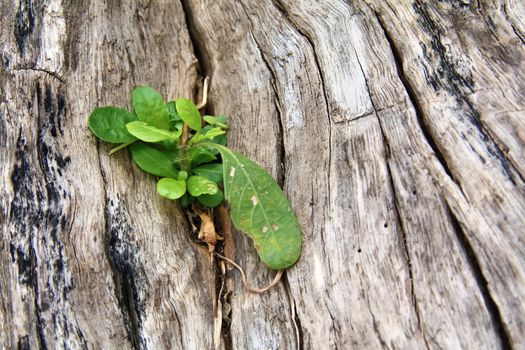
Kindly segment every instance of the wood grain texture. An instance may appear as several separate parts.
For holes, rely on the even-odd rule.
[[[109,104],[130,107],[129,97],[133,86],[150,83],[167,97],[192,97],[197,79],[195,60],[181,5],[166,1],[153,4],[141,1],[109,2],[88,1],[64,3],[57,1],[37,2],[21,1],[2,8],[2,117],[3,153],[2,202],[3,222],[1,258],[2,318],[0,348],[183,348],[208,348],[212,341],[211,292],[215,279],[207,258],[192,248],[188,235],[189,229],[179,207],[156,196],[153,177],[145,175],[133,165],[126,151],[107,157],[107,148],[97,142],[86,127],[87,117],[95,107]]]
[[[525,7],[521,1],[348,1],[276,0],[263,3],[249,0],[120,1],[12,1],[0,10],[0,121],[2,173],[0,263],[0,348],[212,349],[214,328],[222,328],[216,349],[348,349],[404,348],[485,349],[525,347],[525,124]],[[87,131],[86,120],[92,108],[109,104],[130,107],[129,96],[134,85],[150,84],[167,97],[195,97],[200,75],[212,77],[206,112],[229,115],[228,145],[253,159],[268,169],[285,189],[304,231],[304,246],[301,260],[285,273],[282,283],[264,296],[244,292],[238,271],[228,270],[221,299],[222,325],[214,317],[213,304],[221,274],[206,254],[192,245],[186,220],[178,205],[155,195],[154,177],[142,174],[125,151],[113,155]],[[260,263],[250,239],[235,231],[235,260],[246,269],[251,283],[261,286],[270,282],[275,274]]]

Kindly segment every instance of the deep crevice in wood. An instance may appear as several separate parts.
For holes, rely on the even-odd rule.
[[[385,159],[390,185],[393,196],[393,203],[397,221],[402,240],[402,244],[407,265],[410,283],[412,301],[417,320],[418,328],[421,332],[421,334],[427,348],[428,349],[432,348],[429,344],[424,330],[422,326],[422,319],[415,291],[414,279],[412,265],[410,254],[408,247],[407,235],[400,212],[398,202],[398,195],[394,183],[389,159]],[[384,141],[386,139],[380,119],[378,118]]]
[[[363,75],[368,93],[377,118],[383,141],[386,149],[384,161],[387,169],[389,185],[392,191],[392,201],[395,211],[397,226],[401,235],[401,240],[410,281],[410,293],[417,320],[418,328],[421,332],[424,341],[427,348],[430,349],[426,336],[421,323],[421,316],[416,296],[415,291],[411,258],[408,247],[407,236],[402,219],[397,201],[398,201],[398,197],[394,182],[390,164],[391,158],[387,156],[390,154],[390,149],[389,142],[385,134],[383,125],[381,119],[378,114],[376,106],[369,85],[368,79],[366,76],[356,51],[356,58],[360,69]],[[370,311],[375,333],[382,345],[388,347],[382,338],[378,328],[376,321],[371,309]]]
[[[132,301],[129,299],[132,292],[128,290],[129,285],[124,282],[125,278],[116,267],[111,252],[110,222],[109,201],[107,189],[108,183],[107,176],[102,165],[100,149],[100,142],[97,140],[96,145],[99,165],[99,169],[102,180],[103,187],[104,219],[105,234],[106,236],[104,244],[105,248],[105,253],[111,269],[113,282],[114,282],[115,296],[122,315],[122,321],[127,334],[128,341],[134,349],[139,349],[139,331],[136,320],[133,313]]]
[[[519,172],[518,168],[514,163],[501,148],[504,144],[492,131],[490,127],[482,119],[480,114],[469,97],[469,93],[473,93],[475,84],[472,77],[472,73],[466,74],[461,74],[458,70],[454,62],[451,62],[445,45],[443,42],[443,29],[431,17],[428,8],[428,4],[415,1],[412,6],[416,14],[420,16],[419,23],[425,32],[432,38],[431,43],[431,47],[437,54],[439,58],[437,64],[444,74],[442,79],[435,78],[431,78],[429,82],[435,90],[443,89],[456,99],[459,106],[466,105],[465,114],[469,121],[471,126],[477,130],[485,143],[488,154],[498,160],[501,165],[501,169],[512,183],[516,185],[515,173],[524,183],[523,175]],[[402,64],[398,69],[399,75],[406,87],[412,101],[418,103],[417,95],[403,69],[402,60],[402,56],[398,50],[392,37],[391,37],[380,17],[376,12],[376,16],[385,33],[394,54],[395,60]],[[420,113],[423,130],[428,130],[430,136],[431,130],[425,122],[425,113]],[[418,106],[419,111],[423,112],[422,106]],[[464,92],[465,88],[470,92]]]
[[[195,27],[195,22],[192,8],[188,1],[189,0],[181,0],[181,3],[184,14],[187,29],[190,40],[193,48],[193,52],[195,56],[198,61],[197,65],[199,74],[203,77],[208,75],[212,80],[211,73],[211,64],[209,59],[206,53],[207,51],[205,47],[205,38],[200,38],[200,35],[198,31]]]
[[[295,30],[299,34],[309,43],[311,51],[321,83],[321,89],[323,93],[323,98],[324,98],[326,114],[328,119],[328,156],[327,179],[328,177],[327,186],[327,202],[330,206],[331,200],[330,196],[331,194],[330,182],[332,163],[332,120],[328,96],[326,89],[326,84],[323,72],[318,56],[316,52],[314,43],[312,38],[297,25],[291,18],[281,0],[272,0],[274,7],[280,12],[287,21]]]
[[[492,296],[488,287],[488,281],[485,277],[482,268],[475,252],[469,240],[460,223],[447,202],[445,200],[445,207],[457,237],[459,245],[462,249],[473,274],[483,300],[492,320],[493,325],[497,334],[499,335],[503,349],[513,349],[511,338],[512,339],[506,327],[500,310],[496,302]]]
[[[385,37],[391,49],[392,55],[394,59],[398,76],[406,91],[410,102],[413,106],[416,117],[423,135],[447,174],[458,186],[461,191],[461,186],[456,180],[447,163],[442,153],[429,130],[430,130],[423,116],[424,112],[417,97],[417,93],[407,78],[403,66],[403,60],[402,55],[395,44],[393,39],[387,29],[379,13],[378,13],[372,9],[379,25],[382,29]]]
[[[286,151],[284,139],[283,116],[281,107],[281,103],[277,89],[276,85],[277,79],[274,70],[265,56],[264,52],[255,38],[255,37],[252,33],[252,36],[260,52],[261,58],[266,66],[270,74],[271,78],[271,83],[272,89],[274,93],[274,103],[278,116],[277,115],[278,135],[275,136],[279,143],[279,155],[278,159],[279,163],[279,170],[277,176],[277,181],[281,188],[285,188],[284,187],[286,180]]]
[[[270,75],[271,79],[271,85],[274,96],[274,104],[278,114],[277,123],[279,131],[276,137],[279,143],[279,164],[277,176],[277,181],[281,188],[284,188],[286,180],[286,151],[284,139],[283,116],[281,104],[276,86],[277,78],[274,69],[268,60],[261,46],[253,33],[254,25],[242,1],[238,1],[245,14],[251,26],[250,34],[260,54],[260,56]]]
[[[398,229],[401,235],[403,249],[410,281],[410,293],[412,300],[413,306],[417,319],[418,328],[421,332],[422,336],[427,348],[430,349],[425,333],[421,325],[421,317],[415,292],[411,259],[409,251],[406,233],[397,201],[398,197],[395,187],[392,172],[390,165],[390,149],[389,142],[385,134],[383,125],[381,119],[378,114],[376,106],[369,85],[368,79],[360,61],[358,54],[354,47],[357,62],[360,70],[363,75],[370,100],[381,131],[382,139],[386,149],[384,161],[387,169],[389,184],[392,191],[393,198],[392,202],[394,207]],[[388,347],[381,335],[374,315],[369,305],[369,311],[372,318],[374,331],[383,347],[389,348]]]
[[[222,316],[221,331],[223,345],[225,350],[230,350],[234,349],[233,344],[231,330],[231,324],[230,320],[233,309],[231,305],[227,299],[229,292],[225,289],[227,288],[226,284],[228,273],[226,268],[224,265],[224,274],[221,273],[222,269],[220,265],[222,261],[217,259],[214,259],[216,263],[214,268],[215,268],[217,280],[216,281],[216,293],[217,297],[221,302],[220,307],[223,307],[227,302],[230,307],[230,311],[229,315],[223,314],[221,309]]]
[[[211,83],[213,80],[212,74],[213,70],[210,60],[207,55],[206,38],[202,38],[196,26],[192,8],[188,0],[181,0],[181,3],[188,33],[193,48],[193,52],[198,61],[197,66],[200,75],[209,77]],[[222,275],[218,260],[213,259],[215,263],[212,265],[214,284],[214,297],[221,298],[229,293],[227,290],[221,291],[222,284],[226,285],[227,274]],[[233,345],[230,320],[225,320],[223,314],[223,319],[221,325],[221,331],[223,344],[225,350],[233,349]],[[207,114],[215,115],[213,104],[210,92],[208,90],[208,101],[202,110]],[[220,252],[223,248],[223,241],[219,241],[216,247]],[[230,313],[233,313],[233,308],[230,304]],[[214,214],[214,220],[217,224],[216,216]]]
[[[283,275],[283,281],[286,292],[287,292],[288,300],[290,307],[290,317],[292,320],[296,333],[296,339],[297,343],[296,350],[303,350],[304,348],[303,330],[301,326],[301,321],[298,314],[297,309],[297,305],[295,301],[287,275],[286,271]]]

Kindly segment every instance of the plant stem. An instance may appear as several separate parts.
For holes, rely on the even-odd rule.
[[[185,122],[183,125],[183,129],[181,139],[182,145],[186,145],[188,138],[188,126]]]
[[[244,271],[240,266],[230,259],[216,252],[213,253],[221,259],[226,261],[231,264],[238,269],[241,275],[242,282],[246,290],[253,293],[257,294],[261,294],[267,291],[272,288],[280,282],[284,270],[279,270],[277,271],[273,281],[268,285],[262,288],[254,288],[249,285]]]
[[[207,75],[204,80],[203,93],[202,99],[200,103],[196,106],[199,110],[205,107],[207,103],[208,88],[209,82],[209,78]]]
[[[121,144],[118,146],[114,148],[109,151],[108,155],[111,155],[128,146],[137,141],[138,140],[134,140]]]
[[[201,101],[197,106],[197,109],[201,109],[205,107],[207,103],[207,99],[209,84],[209,78],[207,75],[204,79],[203,90],[203,95]],[[182,145],[186,145],[188,138],[188,125],[184,122],[183,129],[181,139]]]

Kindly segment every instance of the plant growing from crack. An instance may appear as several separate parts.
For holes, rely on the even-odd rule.
[[[199,110],[204,107],[206,98],[197,106],[189,99],[182,98],[166,102],[158,92],[148,86],[138,86],[132,92],[133,113],[121,108],[109,106],[95,109],[89,117],[89,128],[100,140],[117,145],[110,154],[129,146],[133,160],[145,172],[158,176],[157,191],[163,197],[180,202],[182,206],[200,216],[202,220],[199,238],[207,244],[212,253],[217,239],[214,229],[207,230],[202,226],[214,221],[204,219],[203,210],[211,210],[227,200],[233,225],[251,238],[262,261],[272,269],[279,270],[277,281],[283,270],[291,266],[299,259],[301,251],[301,231],[297,220],[287,199],[271,175],[258,165],[241,154],[226,147],[225,133],[228,128],[225,115],[201,117]],[[219,254],[214,254],[240,268],[233,261]]]

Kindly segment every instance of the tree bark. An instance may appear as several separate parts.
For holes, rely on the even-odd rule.
[[[262,2],[249,0],[115,1],[12,1],[5,2],[0,10],[0,133],[2,170],[0,264],[0,349],[91,349],[324,349],[407,348],[484,349],[525,347],[525,35],[525,7],[520,1],[347,1],[277,0]],[[228,145],[255,160],[272,173],[289,197],[303,230],[303,253],[298,263],[287,271],[279,285],[263,296],[244,291],[238,271],[228,270],[224,279],[215,261],[190,240],[191,227],[179,205],[155,194],[155,177],[144,174],[133,164],[126,150],[108,157],[108,148],[87,130],[87,118],[94,108],[105,105],[130,106],[129,95],[135,85],[151,85],[168,98],[185,97],[197,99],[203,76],[211,77],[206,113],[229,115]],[[275,275],[260,262],[249,238],[234,230],[234,258],[247,271],[251,284],[269,284]]]

